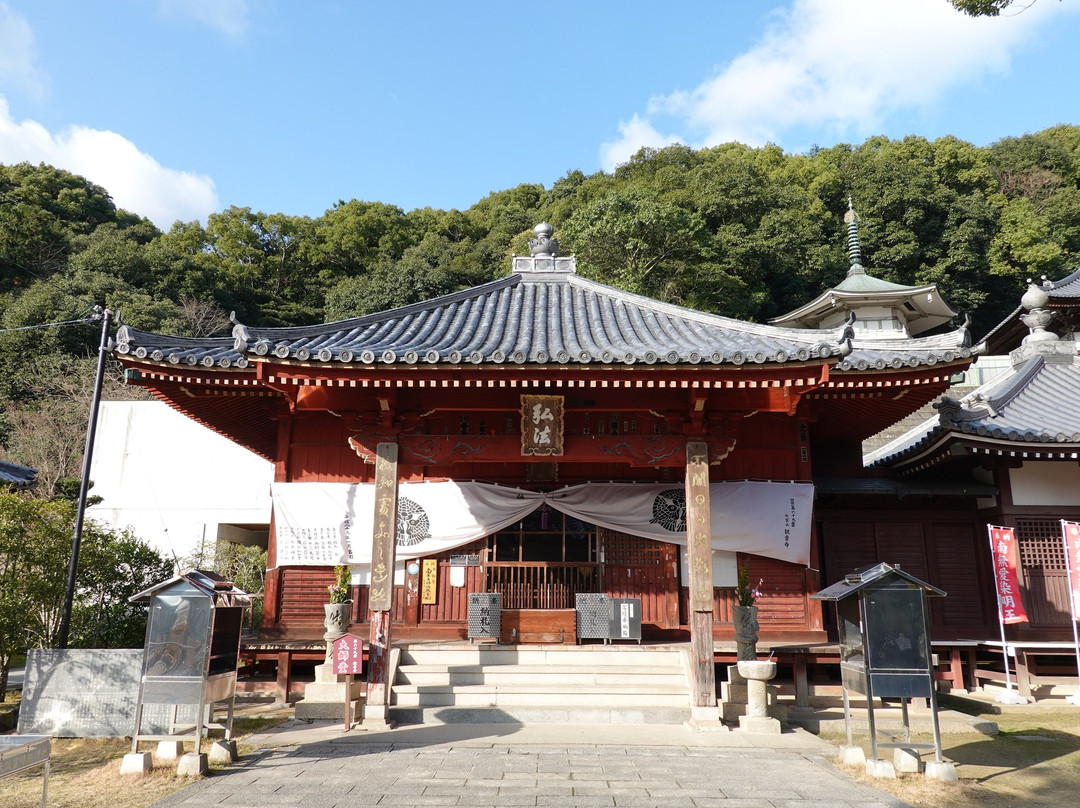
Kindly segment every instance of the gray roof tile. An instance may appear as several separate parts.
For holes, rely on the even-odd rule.
[[[338,322],[309,326],[259,329],[237,324],[231,338],[188,339],[148,333],[123,325],[116,336],[119,353],[175,364],[245,368],[253,355],[309,362],[413,364],[425,362],[517,364],[571,363],[764,364],[844,357],[850,351],[850,329],[795,329],[743,322],[645,298],[570,274],[514,275],[421,303]]]
[[[944,397],[934,405],[939,414],[866,457],[866,465],[873,467],[891,466],[916,456],[950,436],[954,439],[969,438],[1014,444],[1039,444],[1050,450],[1075,450],[1080,444],[1080,409],[1063,404],[1077,401],[1080,396],[1080,357],[1043,356],[1036,353],[1014,365],[1013,369],[997,377],[960,400]]]

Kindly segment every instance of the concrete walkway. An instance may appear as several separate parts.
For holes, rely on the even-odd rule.
[[[227,806],[234,808],[301,805],[305,808],[351,808],[355,806],[466,806],[474,808],[513,806],[674,808],[712,806],[720,808],[777,808],[781,806],[904,808],[908,804],[854,782],[830,763],[835,747],[800,729],[777,736],[650,725],[523,725],[515,724],[403,726],[393,730],[343,729],[341,722],[290,722],[247,740],[261,748],[238,762],[156,803],[152,808]]]

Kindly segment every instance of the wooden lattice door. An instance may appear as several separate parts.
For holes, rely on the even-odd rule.
[[[642,603],[642,622],[667,629],[678,629],[680,624],[678,598],[679,584],[678,549],[676,545],[632,536],[600,528],[600,535],[604,556],[604,589],[609,596],[620,598],[640,598]]]
[[[1030,622],[1033,627],[1061,627],[1070,625],[1069,589],[1067,577],[1065,553],[1060,521],[1056,519],[1017,519],[1016,532],[1023,577],[1026,588],[1024,601]]]

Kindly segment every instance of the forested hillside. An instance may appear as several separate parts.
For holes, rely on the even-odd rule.
[[[542,220],[553,224],[564,254],[576,253],[581,274],[627,290],[717,313],[761,322],[799,306],[842,279],[847,268],[842,219],[850,195],[859,214],[864,266],[878,278],[906,284],[937,283],[954,308],[972,317],[974,335],[983,335],[1015,307],[1028,277],[1060,277],[1075,269],[1080,248],[1080,127],[1064,125],[979,148],[953,138],[872,138],[857,146],[839,145],[792,156],[775,147],[752,148],[732,143],[700,151],[680,146],[643,151],[613,174],[572,171],[549,187],[525,184],[491,194],[466,210],[400,209],[377,201],[339,200],[317,218],[231,207],[200,222],[178,222],[163,234],[148,221],[115,208],[106,189],[49,166],[0,166],[0,457],[36,467],[48,464],[48,483],[76,473],[85,419],[85,393],[100,330],[96,323],[27,328],[82,319],[96,303],[120,312],[124,322],[141,329],[188,335],[229,334],[228,311],[249,325],[295,325],[344,318],[425,299],[507,274],[510,252],[525,253],[532,227]]]

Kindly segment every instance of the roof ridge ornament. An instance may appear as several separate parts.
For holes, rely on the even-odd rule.
[[[533,231],[536,236],[528,241],[530,249],[531,255],[535,257],[553,257],[557,256],[560,242],[552,237],[553,231],[553,226],[545,222],[542,222],[534,227]]]
[[[858,233],[858,227],[859,217],[853,207],[853,200],[849,193],[848,200],[849,207],[843,218],[847,228],[847,250],[851,264],[846,277],[861,274],[867,274],[861,262],[861,245]]]
[[[554,227],[544,221],[533,228],[534,237],[528,240],[531,257],[512,255],[512,269],[515,274],[549,274],[553,273],[568,274],[576,274],[576,260],[574,256],[566,257],[558,257],[559,241],[552,236]]]

